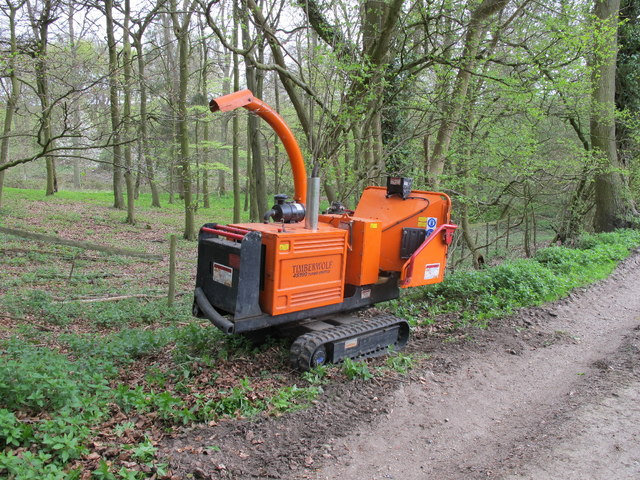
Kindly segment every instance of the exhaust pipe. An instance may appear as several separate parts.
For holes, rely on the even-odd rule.
[[[319,205],[320,199],[320,177],[310,177],[307,181],[307,194],[306,205],[305,228],[315,232],[318,228]]]

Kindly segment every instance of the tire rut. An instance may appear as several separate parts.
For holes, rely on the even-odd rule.
[[[635,255],[622,264],[611,277],[556,304],[555,317],[540,327],[550,334],[561,334],[570,340],[543,347],[526,348],[518,355],[498,349],[472,354],[455,374],[436,374],[426,383],[405,385],[396,393],[393,402],[393,414],[386,417],[371,431],[354,442],[351,453],[340,462],[317,473],[314,478],[369,479],[388,478],[421,479],[425,478],[452,479],[494,478],[515,467],[514,460],[525,462],[533,444],[543,441],[548,435],[546,427],[562,418],[562,414],[581,404],[593,402],[591,385],[597,383],[601,371],[596,365],[609,363],[624,346],[625,338],[640,322],[640,258]],[[523,311],[519,317],[526,317],[529,312]]]

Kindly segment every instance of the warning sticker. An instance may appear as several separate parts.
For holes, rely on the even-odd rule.
[[[425,266],[424,279],[426,280],[435,279],[439,277],[440,273],[440,269],[441,265],[439,263],[435,264],[428,264]]]
[[[346,340],[344,345],[345,349],[348,349],[356,347],[358,344],[358,339],[356,338],[354,339],[352,339]]]
[[[228,287],[232,287],[233,268],[225,265],[213,262],[212,267],[212,271],[213,281],[219,283]]]

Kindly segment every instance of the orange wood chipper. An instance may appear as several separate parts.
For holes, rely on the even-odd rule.
[[[212,100],[209,105],[212,112],[227,111],[243,107],[262,117],[275,131],[285,146],[292,167],[295,190],[293,201],[287,201],[287,195],[275,195],[275,204],[264,216],[264,223],[206,224],[199,231],[197,275],[193,311],[195,316],[208,319],[217,327],[229,334],[249,333],[275,327],[299,334],[291,346],[291,362],[297,369],[306,370],[325,363],[338,363],[346,358],[357,359],[382,355],[392,348],[399,350],[406,344],[409,336],[409,323],[392,315],[358,316],[354,312],[380,302],[397,298],[401,289],[441,282],[445,271],[448,246],[457,227],[450,223],[451,201],[445,193],[411,190],[411,179],[399,177],[388,178],[386,187],[366,187],[354,212],[335,202],[323,215],[319,214],[319,177],[307,178],[302,154],[290,129],[277,113],[247,89]]]

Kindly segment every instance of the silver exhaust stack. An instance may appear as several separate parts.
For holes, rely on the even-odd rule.
[[[320,199],[320,177],[309,177],[307,184],[306,214],[305,219],[305,228],[315,232],[318,228],[319,205]]]

